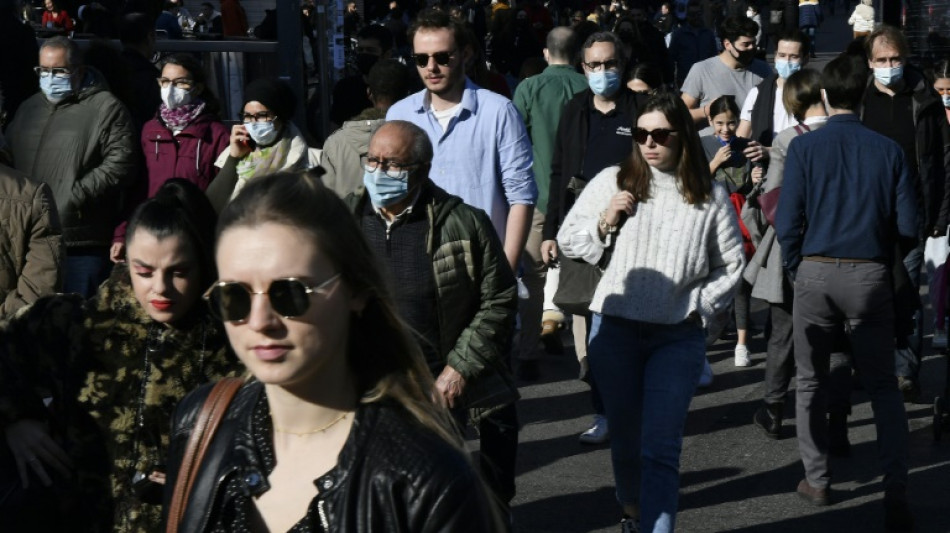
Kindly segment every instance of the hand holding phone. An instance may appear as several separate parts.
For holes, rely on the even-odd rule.
[[[243,124],[233,125],[230,140],[230,156],[240,159],[245,157],[254,149],[256,145],[247,130]]]

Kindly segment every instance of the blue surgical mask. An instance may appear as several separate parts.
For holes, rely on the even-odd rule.
[[[949,108],[950,108],[950,94],[946,94],[941,96],[944,107]]]
[[[591,91],[595,94],[602,96],[609,97],[616,93],[620,86],[620,76],[618,72],[614,70],[608,70],[606,69],[601,71],[588,73],[588,81]]]
[[[72,94],[73,90],[70,78],[63,78],[50,75],[46,76],[40,77],[39,82],[40,88],[50,103],[57,103]]]
[[[874,78],[884,86],[889,86],[901,80],[903,76],[903,66],[899,66],[895,67],[888,67],[874,68]]]
[[[793,74],[801,69],[801,64],[798,62],[791,62],[784,60],[775,60],[775,67],[778,74],[782,79],[787,79]]]
[[[269,146],[277,139],[278,133],[273,121],[269,121],[265,122],[253,122],[245,123],[244,126],[255,143],[261,146]]]
[[[381,168],[377,168],[376,172],[364,171],[363,183],[374,206],[379,207],[388,207],[398,202],[407,196],[409,189],[409,170],[402,170],[396,178],[392,177],[383,172]]]

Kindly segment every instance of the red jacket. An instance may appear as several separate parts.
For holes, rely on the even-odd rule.
[[[49,28],[48,23],[52,23],[52,28],[61,28],[68,32],[73,30],[74,25],[72,20],[64,9],[57,13],[44,10],[41,21],[43,28]]]
[[[141,187],[138,191],[130,192],[128,205],[130,214],[145,199],[153,197],[161,186],[170,178],[182,178],[195,183],[202,191],[206,189],[219,170],[213,165],[218,156],[228,147],[230,140],[230,130],[213,116],[206,113],[199,116],[176,136],[165,125],[159,118],[154,118],[145,124],[142,131],[141,144],[147,171],[147,189]],[[115,229],[113,241],[120,242],[124,239],[126,222]]]

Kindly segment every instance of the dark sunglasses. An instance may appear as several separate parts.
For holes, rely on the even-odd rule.
[[[648,137],[652,137],[656,144],[665,145],[671,135],[678,133],[674,130],[659,128],[649,131],[638,127],[633,130],[633,137],[637,144],[641,145],[646,144]]]
[[[433,54],[428,54],[418,53],[413,55],[416,65],[420,68],[424,68],[428,65],[430,57],[434,59],[437,65],[444,67],[449,65],[450,59],[455,56],[456,51],[449,52],[437,52]]]
[[[212,314],[223,321],[234,322],[246,320],[250,314],[252,303],[252,295],[267,294],[272,309],[284,318],[298,317],[306,313],[310,306],[310,295],[314,293],[325,294],[328,287],[340,277],[339,273],[313,288],[297,278],[284,278],[272,280],[266,292],[255,292],[245,283],[234,281],[218,281],[202,296],[209,304]]]

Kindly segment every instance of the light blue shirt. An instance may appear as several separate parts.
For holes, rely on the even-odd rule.
[[[464,202],[487,212],[501,240],[504,241],[509,206],[517,204],[532,205],[536,203],[538,192],[532,169],[532,147],[522,118],[510,100],[478,86],[467,79],[460,106],[445,131],[431,111],[427,90],[420,91],[394,104],[387,113],[386,120],[403,120],[414,123],[427,132],[435,150],[429,176],[434,183],[451,194],[461,197]]]

